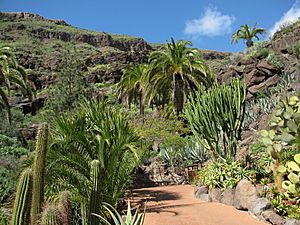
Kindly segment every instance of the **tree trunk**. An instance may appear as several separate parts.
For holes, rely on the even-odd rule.
[[[253,41],[251,40],[247,40],[246,43],[247,47],[249,48],[253,46]]]
[[[175,104],[176,114],[177,117],[181,114],[183,110],[184,98],[183,85],[183,81],[180,74],[175,74],[174,95]]]
[[[140,111],[140,115],[144,116],[144,103],[142,91],[141,91],[139,95],[139,103]]]

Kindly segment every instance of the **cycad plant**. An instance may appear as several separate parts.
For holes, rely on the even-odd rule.
[[[194,95],[190,96],[185,112],[185,115],[188,121],[194,135],[201,141],[204,139],[210,148],[211,157],[220,156],[226,158],[234,158],[237,150],[237,143],[240,138],[241,128],[243,122],[245,105],[246,91],[245,85],[241,84],[239,80],[235,78],[229,85],[225,84],[221,85],[216,84],[211,88],[206,90],[203,88]]]
[[[115,207],[117,207],[120,200],[124,195],[127,188],[131,181],[131,174],[138,161],[138,153],[135,146],[138,137],[126,118],[117,110],[110,106],[104,101],[89,100],[84,100],[80,107],[78,112],[72,115],[57,117],[53,132],[53,137],[51,144],[49,159],[47,189],[48,187],[48,196],[52,196],[60,190],[65,189],[70,190],[77,195],[77,199],[81,204],[83,221],[87,220],[90,225],[98,225],[99,221],[95,220],[90,217],[91,213],[98,214],[103,202],[107,202]]]
[[[151,89],[148,89],[148,96],[152,93],[169,93],[170,87],[172,91],[172,98],[174,102],[176,114],[178,117],[182,112],[187,93],[193,89],[197,88],[201,83],[209,87],[215,80],[212,72],[208,66],[201,57],[199,50],[187,47],[192,45],[192,43],[187,41],[181,40],[176,42],[171,38],[171,42],[167,44],[166,48],[162,50],[153,52],[149,57],[150,69],[148,82]],[[154,97],[152,96],[150,100]]]

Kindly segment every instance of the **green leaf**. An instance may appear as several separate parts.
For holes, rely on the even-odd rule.
[[[285,166],[281,165],[278,167],[278,172],[283,173],[287,171],[285,170],[287,170]]]
[[[294,194],[296,194],[297,193],[296,186],[295,184],[290,184],[288,188],[288,191]]]
[[[288,179],[294,184],[295,184],[299,182],[299,176],[296,174],[292,172],[290,174],[289,172]]]
[[[292,183],[289,181],[283,181],[282,186],[282,188],[288,190],[289,187]]]
[[[291,141],[295,140],[295,137],[292,135],[286,132],[284,132],[280,135],[280,139],[285,142],[288,143],[293,142]]]
[[[266,146],[274,144],[273,143],[271,139],[267,137],[263,137],[261,140],[261,142]]]
[[[300,163],[300,152],[298,155],[297,153],[294,157],[294,159],[299,165]]]
[[[268,137],[269,133],[267,130],[261,130],[260,132],[260,136],[263,137]]]
[[[297,129],[298,127],[294,120],[291,120],[287,121],[287,127],[288,127],[290,131],[295,132],[297,132]]]
[[[294,171],[299,172],[300,171],[300,167],[294,162],[292,161],[287,163],[288,168],[292,169]]]
[[[275,143],[274,145],[273,143],[273,147],[277,152],[281,152],[282,148],[282,145],[277,143]]]
[[[296,104],[299,100],[300,99],[296,96],[291,96],[289,99],[288,104],[292,106],[295,105],[296,105]]]

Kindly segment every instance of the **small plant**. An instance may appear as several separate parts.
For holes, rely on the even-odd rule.
[[[276,67],[279,68],[283,67],[283,63],[279,56],[274,53],[275,52],[270,52],[267,57],[267,59],[266,57],[267,62]]]
[[[104,222],[108,225],[144,225],[145,209],[143,214],[139,213],[139,208],[137,208],[134,214],[132,214],[131,209],[130,202],[128,202],[127,214],[122,216],[119,213],[115,208],[110,205],[106,203],[105,203],[103,207],[108,212],[114,223],[113,224],[104,218],[98,215],[95,214],[93,215],[98,217]]]
[[[264,41],[256,41],[253,46],[248,48],[247,47],[246,53],[246,57],[250,59],[260,59],[269,57],[270,51],[269,49],[264,46],[266,46],[266,42]]]
[[[201,169],[200,170],[198,174],[199,181],[210,188],[219,188],[222,190],[224,190],[228,188],[234,188],[240,180],[245,179],[251,180],[253,179],[254,171],[248,169],[243,166],[240,162],[222,159],[213,161],[207,166]]]
[[[294,54],[298,60],[299,58],[300,60],[300,42],[298,42],[294,45],[293,50]]]
[[[278,167],[278,171],[281,173],[288,173],[287,178],[287,180],[283,181],[282,186],[287,191],[290,198],[295,198],[296,202],[298,200],[300,204],[300,154],[296,154],[294,157],[294,161],[287,162],[286,166],[281,165]]]

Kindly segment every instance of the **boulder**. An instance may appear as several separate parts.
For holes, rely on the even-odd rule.
[[[300,225],[300,220],[292,219],[288,219],[290,218],[286,219],[286,220],[284,225]]]
[[[256,188],[251,183],[251,182],[245,179],[242,179],[237,185],[235,192],[234,199],[234,207],[241,210],[247,210],[250,208],[251,202],[258,198],[258,194]]]
[[[201,196],[199,195],[208,194],[208,188],[206,186],[200,185],[202,186],[196,186],[194,192],[195,197],[198,198]]]
[[[257,216],[261,214],[262,212],[267,210],[271,208],[271,202],[266,198],[257,198],[259,199],[255,199],[250,203],[250,207],[249,209],[253,214]]]
[[[273,225],[283,225],[285,224],[285,220],[277,214],[271,210],[266,211],[262,212],[262,217],[268,222],[269,222]]]
[[[218,188],[213,188],[209,191],[209,195],[210,197],[212,202],[221,202],[222,194],[220,189]]]
[[[202,194],[198,196],[198,199],[206,202],[211,202],[211,198],[209,194]]]
[[[234,205],[234,203],[235,189],[234,189],[229,188],[225,190],[222,197],[221,202],[221,203],[232,206]]]

